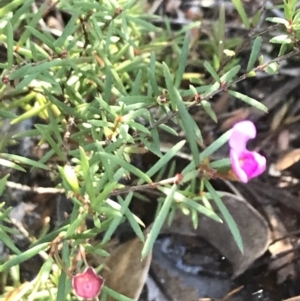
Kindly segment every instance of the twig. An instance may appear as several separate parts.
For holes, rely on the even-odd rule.
[[[129,193],[129,192],[138,191],[146,191],[150,189],[155,189],[159,186],[176,183],[180,182],[182,175],[180,174],[178,174],[174,177],[162,180],[161,181],[152,183],[134,186],[131,186],[116,190],[111,193],[110,192],[110,196],[116,196]]]
[[[200,97],[200,101],[204,100],[208,100],[210,99],[217,94],[223,91],[225,91],[232,86],[248,78],[248,73],[246,73],[229,83],[226,83],[220,87],[220,88],[213,92],[212,92],[204,97]],[[256,68],[252,69],[252,72],[256,72],[255,73],[264,71],[264,69],[268,66],[273,63],[278,63],[289,58],[294,56],[300,53],[300,49],[295,49],[287,54],[283,55],[268,62],[262,65],[257,66]],[[179,112],[177,111],[173,111],[168,115],[159,120],[151,126],[148,127],[149,131],[150,130],[162,124],[166,123],[171,119],[177,116]],[[198,99],[194,101],[187,107],[188,110],[195,107],[199,105],[199,101]],[[139,132],[132,136],[134,137],[138,136]]]
[[[49,193],[50,194],[58,194],[66,192],[64,191],[66,190],[61,188],[45,187],[32,187],[25,185],[24,185],[10,181],[7,181],[6,184],[8,187],[19,190],[41,194]]]

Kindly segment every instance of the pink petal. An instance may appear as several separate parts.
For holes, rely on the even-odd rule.
[[[241,153],[245,150],[246,150],[247,141],[256,137],[256,128],[253,122],[251,121],[246,120],[246,121],[239,122],[237,123],[233,126],[231,135],[229,139],[229,145],[231,149],[234,149],[235,153],[239,155]]]
[[[258,176],[264,172],[266,168],[266,157],[262,156],[256,152],[254,152],[246,150],[239,154],[236,153],[235,150],[231,149],[230,154],[230,156],[232,168],[235,173],[241,181],[241,182],[246,183],[251,179]]]
[[[91,267],[87,267],[84,271],[85,272],[75,275],[72,279],[72,286],[77,296],[83,298],[87,300],[91,300],[95,298],[100,294],[102,287],[104,283],[104,279],[98,275],[97,274],[95,270]]]
[[[266,158],[258,153],[256,152],[252,152],[255,160],[257,164],[257,167],[255,171],[251,174],[251,178],[257,177],[258,176],[262,174],[266,169]]]
[[[240,180],[240,181],[244,183],[248,183],[248,177],[246,173],[241,167],[240,161],[238,155],[235,151],[236,150],[231,149],[230,152],[230,156],[232,168],[235,173]]]

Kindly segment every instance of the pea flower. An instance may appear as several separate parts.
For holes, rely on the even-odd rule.
[[[256,137],[256,128],[253,122],[245,120],[247,121],[238,122],[233,126],[231,135],[229,139],[230,153],[230,157],[232,168],[236,175],[240,180],[241,182],[246,183],[251,179],[258,176],[264,172],[266,168],[266,158],[258,153],[253,151],[249,151],[246,147],[248,140],[252,139]]]
[[[100,293],[104,283],[104,279],[101,276],[97,275],[96,271],[91,267],[87,267],[83,272],[76,275],[72,278],[72,286],[77,296],[83,298],[87,300],[91,300],[97,297]]]

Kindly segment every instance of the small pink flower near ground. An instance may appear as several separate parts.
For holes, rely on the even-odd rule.
[[[242,183],[247,183],[251,179],[258,176],[264,172],[266,168],[266,158],[258,153],[253,151],[250,151],[246,148],[248,140],[252,139],[256,137],[256,128],[253,122],[249,121],[243,121],[237,123],[233,126],[231,135],[229,139],[230,153],[230,157],[232,168],[235,173]]]
[[[102,289],[104,283],[104,279],[101,276],[97,275],[96,271],[91,267],[87,267],[83,272],[76,275],[72,278],[72,286],[77,296],[83,298],[87,300],[91,300],[97,297],[100,293]]]

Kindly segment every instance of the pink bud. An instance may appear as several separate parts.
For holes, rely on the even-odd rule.
[[[258,153],[253,151],[250,151],[246,148],[248,140],[252,139],[256,137],[256,129],[254,124],[250,121],[243,121],[237,123],[233,126],[231,136],[229,139],[230,152],[230,156],[232,168],[237,176],[242,182],[247,183],[251,179],[258,176],[264,172],[266,168],[266,158]]]
[[[91,267],[87,267],[84,271],[85,272],[75,275],[72,279],[72,286],[77,296],[83,298],[87,300],[91,300],[97,297],[100,293],[104,283],[104,279],[101,276],[97,275],[96,271]]]

